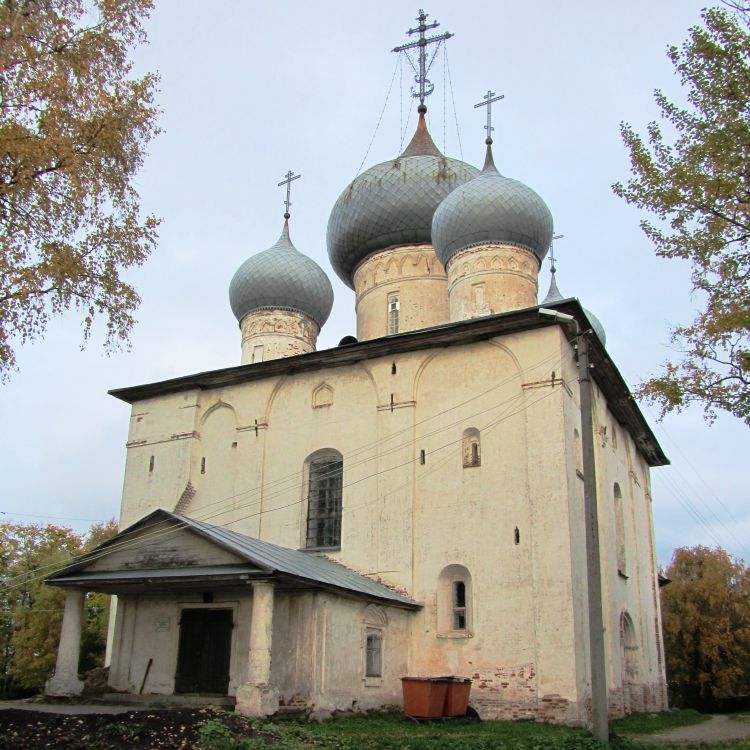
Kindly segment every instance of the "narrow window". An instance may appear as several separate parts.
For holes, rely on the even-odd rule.
[[[337,454],[314,459],[309,464],[307,529],[306,548],[333,548],[340,547],[341,541],[342,498],[343,478],[343,461],[341,455]]]
[[[254,363],[263,362],[264,349],[263,345],[256,345],[253,350],[253,357],[252,362]]]
[[[481,466],[481,456],[480,435],[478,430],[474,428],[464,430],[462,438],[462,459],[464,468],[473,467]]]
[[[378,631],[368,629],[366,636],[366,677],[382,677],[382,634]]]
[[[454,581],[453,586],[453,630],[466,630],[466,586],[464,581]]]
[[[205,474],[206,472],[206,458],[202,456],[201,461],[201,474]]]
[[[627,567],[625,537],[625,531],[624,516],[622,492],[618,483],[615,483],[613,489],[615,512],[615,525],[617,568],[619,574],[627,576]]]
[[[391,368],[391,374],[394,375],[397,373],[397,367],[395,362],[393,362]]]
[[[388,297],[388,331],[389,335],[397,334],[399,331],[399,298],[397,294],[390,294]]]
[[[153,473],[155,464],[155,459],[154,455],[151,455],[149,463],[149,470],[148,468],[149,473]]]
[[[486,306],[485,299],[485,284],[482,283],[472,285],[473,299],[473,310],[474,314],[483,312]]]
[[[514,535],[514,541],[515,545],[519,545],[520,543],[520,535],[519,528],[515,526]]]
[[[426,453],[424,449],[420,449],[420,465],[425,465],[426,461]]]

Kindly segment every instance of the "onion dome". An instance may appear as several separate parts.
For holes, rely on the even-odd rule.
[[[549,290],[541,305],[550,304],[565,299],[559,290],[556,283],[556,268],[553,261],[551,268],[551,278]],[[599,339],[602,344],[606,346],[606,334],[603,326],[600,321],[591,311],[584,307],[583,310],[590,324],[592,329]]]
[[[442,200],[455,188],[478,174],[478,170],[462,161],[445,157],[435,145],[426,127],[424,112],[420,111],[417,130],[409,145],[398,158],[371,167],[352,181],[339,197],[333,208],[328,222],[327,237],[329,259],[336,273],[349,287],[353,288],[352,276],[356,266],[372,253],[397,245],[431,243],[431,229],[433,213]]]
[[[553,219],[548,207],[537,193],[521,182],[505,177],[498,172],[493,161],[491,147],[492,140],[488,138],[486,160],[482,172],[473,179],[457,188],[440,204],[433,217],[432,234],[435,251],[444,266],[459,251],[472,245],[490,243],[509,243],[522,246],[534,252],[541,263],[548,250],[553,235]]]
[[[303,313],[313,319],[319,327],[323,326],[331,311],[333,303],[333,290],[326,273],[310,258],[298,251],[290,241],[288,219],[285,219],[283,230],[279,240],[272,247],[249,258],[238,268],[230,283],[229,290],[230,305],[235,316],[239,322],[251,311],[266,309],[285,309]]]

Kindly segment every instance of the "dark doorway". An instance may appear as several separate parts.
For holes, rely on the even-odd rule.
[[[175,690],[176,693],[212,693],[226,695],[228,688],[233,614],[231,609],[203,609],[186,609],[182,610]]]

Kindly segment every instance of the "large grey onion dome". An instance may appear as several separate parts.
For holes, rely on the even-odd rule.
[[[553,235],[553,220],[547,205],[537,193],[521,182],[505,177],[498,172],[493,162],[490,139],[487,148],[487,156],[483,170],[478,176],[454,190],[440,205],[435,212],[432,225],[432,238],[436,253],[444,266],[459,251],[472,245],[487,243],[510,243],[523,246],[534,252],[541,263],[547,252]]]
[[[442,200],[455,188],[478,174],[478,169],[461,161],[445,157],[434,144],[427,129],[423,112],[420,112],[418,127],[412,140],[402,154],[395,159],[373,166],[354,179],[339,197],[333,208],[328,222],[327,237],[329,259],[336,273],[349,287],[353,289],[353,273],[357,265],[373,253],[396,245],[431,243],[431,229],[433,213]]]
[[[542,306],[548,304],[556,302],[565,299],[561,293],[556,283],[556,268],[552,264],[550,286],[547,294],[541,304]],[[599,319],[587,308],[583,307],[583,310],[594,332],[600,340],[602,345],[606,346],[606,335],[605,330]]]
[[[329,316],[333,303],[333,290],[329,279],[324,271],[311,259],[297,250],[290,240],[288,222],[286,218],[280,239],[272,247],[249,258],[238,269],[230,282],[229,291],[230,305],[236,318],[240,322],[251,311],[263,309],[286,309],[304,313],[322,327]]]

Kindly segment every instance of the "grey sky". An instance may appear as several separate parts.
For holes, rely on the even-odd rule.
[[[129,407],[106,395],[106,390],[240,363],[240,335],[228,305],[227,284],[238,265],[249,255],[272,246],[281,231],[284,191],[276,186],[289,168],[304,176],[293,184],[291,234],[297,248],[314,258],[331,275],[336,296],[334,311],[319,340],[319,348],[334,347],[343,335],[354,333],[354,296],[333,274],[326,258],[325,235],[328,214],[337,197],[355,175],[369,145],[392,79],[391,97],[364,168],[399,153],[401,124],[410,108],[408,68],[400,76],[391,48],[404,42],[419,8],[400,1],[366,5],[335,1],[262,3],[229,1],[219,4],[161,0],[149,24],[150,45],[137,53],[137,68],[161,72],[162,135],[151,146],[148,162],[137,180],[144,210],[163,218],[158,249],[146,266],[131,275],[143,299],[131,352],[103,357],[99,329],[88,348],[79,352],[80,330],[73,315],[52,324],[45,340],[19,350],[20,371],[1,391],[0,469],[4,478],[0,511],[88,519],[105,519],[119,513]],[[493,108],[496,165],[503,173],[526,182],[544,197],[564,238],[556,246],[561,292],[578,298],[600,318],[607,331],[609,351],[629,384],[649,375],[668,355],[668,327],[691,317],[690,269],[675,261],[657,260],[638,226],[640,215],[612,194],[611,183],[628,177],[628,160],[618,132],[623,119],[641,130],[658,114],[652,98],[656,87],[679,99],[682,95],[665,52],[667,44],[681,44],[705,2],[686,0],[632,0],[628,3],[592,2],[479,3],[436,0],[424,9],[456,36],[447,45],[453,92],[445,94],[442,54],[431,71],[436,93],[428,100],[430,129],[437,144],[448,154],[482,166],[485,112],[472,109],[490,87],[506,97]],[[673,467],[653,470],[656,531],[660,562],[667,562],[675,545],[719,544],[750,561],[750,509],[747,485],[748,428],[726,416],[709,428],[695,410],[654,425]],[[546,262],[539,286],[543,297],[550,279]],[[1,519],[44,522],[45,518],[5,515]],[[416,123],[412,108],[407,139]],[[82,531],[86,521],[66,522]],[[460,128],[458,142],[452,97]]]

